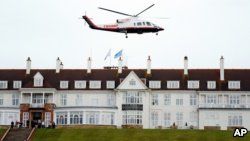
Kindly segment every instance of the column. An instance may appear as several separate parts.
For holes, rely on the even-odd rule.
[[[70,113],[71,112],[67,111],[67,125],[71,124],[70,123]]]
[[[31,94],[30,99],[30,106],[32,104],[33,94],[33,92],[29,93]]]
[[[43,106],[45,104],[44,100],[45,100],[44,96],[45,98],[44,94],[45,95],[43,91],[43,100],[42,98],[43,102]]]
[[[52,94],[52,102],[54,105],[55,102],[54,91]]]
[[[225,106],[225,96],[226,95],[222,94],[222,99],[223,109]]]
[[[247,97],[247,93],[245,96],[245,107],[248,108],[249,107],[248,104]]]
[[[21,91],[20,102],[20,104],[22,104],[22,100],[23,94]]]

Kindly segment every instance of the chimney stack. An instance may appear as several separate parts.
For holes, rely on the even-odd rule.
[[[150,56],[148,56],[147,63],[147,75],[150,75],[151,73],[151,60]]]
[[[63,63],[61,61],[60,65],[60,69],[63,69]]]
[[[118,74],[121,74],[122,72],[122,61],[121,56],[118,61]]]
[[[188,75],[188,57],[186,55],[184,58],[184,75]]]
[[[59,58],[59,56],[56,61],[56,73],[60,73],[61,65],[60,67],[61,61]]]
[[[220,81],[224,81],[225,80],[224,75],[224,60],[223,56],[221,56],[220,61]]]
[[[31,60],[29,56],[28,59],[26,61],[26,74],[30,74],[31,66]]]
[[[87,73],[90,74],[91,72],[91,57],[89,57],[87,61]]]

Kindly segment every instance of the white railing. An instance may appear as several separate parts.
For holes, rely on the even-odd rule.
[[[30,106],[30,107],[35,108],[43,108],[44,106],[44,104],[42,103],[32,103]]]
[[[250,108],[250,105],[246,104],[248,105],[242,104],[233,105],[223,104],[199,104],[199,108]]]

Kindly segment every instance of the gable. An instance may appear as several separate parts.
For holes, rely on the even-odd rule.
[[[134,71],[131,71],[127,77],[123,80],[117,88],[118,89],[148,89],[147,87],[135,73]]]
[[[34,79],[43,79],[45,77],[42,76],[40,72],[38,72],[34,75]]]

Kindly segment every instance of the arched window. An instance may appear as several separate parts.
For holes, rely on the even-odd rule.
[[[64,113],[56,113],[56,121],[58,125],[63,125],[67,124],[67,113],[66,112]]]

